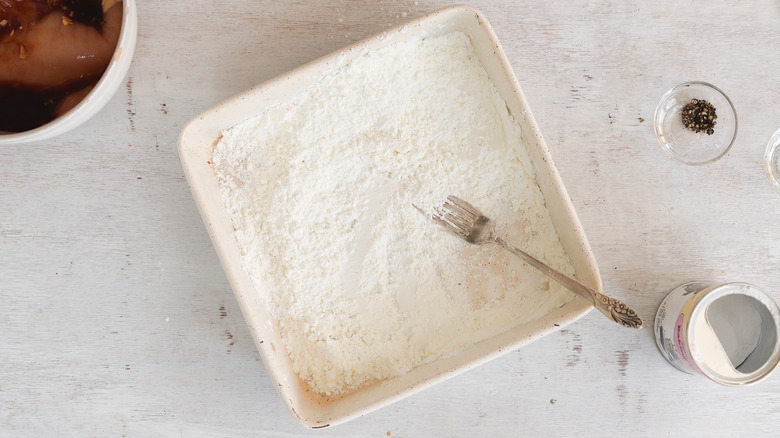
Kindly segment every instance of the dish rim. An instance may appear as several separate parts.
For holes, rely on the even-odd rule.
[[[271,99],[277,88],[306,75],[316,75],[317,71],[337,68],[365,51],[381,47],[394,37],[401,38],[427,34],[424,29],[455,22],[476,19],[476,27],[491,46],[493,59],[508,85],[511,96],[501,95],[508,105],[519,106],[528,129],[524,129],[524,139],[534,141],[540,158],[533,161],[538,174],[543,170],[550,185],[557,195],[557,202],[579,247],[575,249],[585,268],[578,269],[580,280],[597,290],[601,290],[601,280],[594,257],[567,193],[507,58],[486,18],[475,7],[456,5],[443,8],[403,23],[312,61],[225,100],[194,117],[181,130],[178,145],[182,166],[199,210],[266,367],[280,395],[294,417],[303,425],[312,429],[336,425],[365,414],[482,364],[562,328],[587,314],[592,309],[588,302],[575,299],[541,318],[479,343],[454,356],[421,366],[408,374],[417,373],[422,368],[430,373],[408,385],[393,384],[406,375],[379,382],[368,389],[371,396],[379,386],[378,396],[349,409],[324,410],[315,414],[304,408],[288,384],[280,379],[281,372],[274,360],[271,344],[265,340],[260,325],[269,323],[261,319],[268,316],[267,309],[252,308],[259,302],[259,291],[245,287],[249,277],[242,269],[236,253],[227,254],[236,242],[225,242],[226,230],[217,228],[227,214],[220,197],[219,209],[207,203],[206,183],[198,178],[215,178],[210,161],[210,153],[223,131],[239,123],[236,107],[246,107],[248,101]],[[527,325],[536,329],[520,338],[512,333]],[[264,108],[242,116],[246,120],[275,105],[269,104]],[[358,390],[330,404],[338,404],[365,389]],[[233,119],[234,123],[225,123],[216,131],[219,119]],[[477,35],[468,34],[474,46]],[[447,363],[458,363],[456,367],[446,367]],[[462,357],[473,352],[468,360]],[[485,347],[487,341],[495,345]],[[544,191],[546,202],[551,202]]]
[[[739,125],[737,112],[735,107],[729,96],[722,90],[716,86],[708,82],[702,81],[688,81],[679,84],[671,88],[664,93],[660,99],[654,112],[653,125],[656,138],[664,152],[673,159],[683,164],[697,166],[713,163],[725,156],[730,151],[736,140]],[[664,121],[669,116],[664,109],[665,104],[683,90],[692,87],[698,87],[712,91],[715,95],[719,95],[728,103],[728,107],[733,115],[733,127],[734,131],[727,145],[715,155],[709,156],[703,159],[687,159],[674,148],[663,142],[662,126]]]

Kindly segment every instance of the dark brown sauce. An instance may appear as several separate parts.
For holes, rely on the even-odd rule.
[[[68,14],[73,21],[92,26],[100,29],[103,23],[104,19],[101,0],[66,0],[62,2],[61,9],[73,14]]]
[[[42,126],[62,115],[61,103],[69,96],[97,83],[108,65],[107,61],[100,74],[65,79],[62,83],[51,86],[44,86],[28,83],[25,77],[19,77],[12,80],[0,81],[0,132],[22,132]],[[62,15],[63,25],[84,26],[89,26],[101,31],[105,20],[101,0],[0,0],[0,45],[6,44],[15,48],[19,45],[14,40],[14,35],[26,28],[32,28],[49,14],[56,12]],[[1,59],[0,69],[4,68]],[[21,54],[19,58],[24,59]]]
[[[0,82],[0,131],[11,132],[21,132],[37,128],[49,122],[58,117],[58,106],[60,102],[72,93],[97,82],[98,78],[87,79],[57,87],[38,87],[26,85],[16,85],[5,82]]]
[[[6,21],[5,25],[0,27],[0,37],[5,36],[13,30],[35,22],[54,11],[63,11],[73,22],[92,26],[100,30],[104,20],[102,5],[102,0],[0,0],[0,22]]]

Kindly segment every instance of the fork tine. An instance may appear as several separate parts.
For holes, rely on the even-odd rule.
[[[443,206],[454,214],[463,218],[473,223],[482,215],[474,209],[470,209],[466,207],[459,203],[454,203],[448,199]]]
[[[478,217],[470,215],[470,214],[462,211],[458,211],[450,208],[447,212],[447,218],[452,221],[457,223],[467,228],[473,228],[478,221]]]
[[[454,215],[447,210],[442,207],[434,208],[435,215],[443,221],[453,227],[461,229],[466,228],[463,220]]]
[[[433,215],[432,219],[446,230],[463,238],[468,234],[461,228],[457,226],[437,215]]]
[[[453,195],[449,195],[446,199],[452,203],[452,204],[456,205],[462,209],[475,217],[483,216],[483,214],[471,204]]]
[[[428,216],[446,230],[468,241],[470,236],[475,230],[482,216],[480,212],[470,204],[454,196],[450,195],[441,207],[434,208],[430,216],[415,204],[411,205],[423,215]]]
[[[474,222],[460,216],[451,213],[447,213],[442,217],[446,220],[461,228],[465,231],[469,231],[473,226]]]

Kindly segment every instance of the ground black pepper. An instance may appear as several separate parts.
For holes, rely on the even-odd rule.
[[[690,130],[699,133],[705,132],[709,135],[713,134],[717,118],[716,109],[709,101],[696,99],[694,98],[687,104],[683,108],[681,113],[683,125]]]

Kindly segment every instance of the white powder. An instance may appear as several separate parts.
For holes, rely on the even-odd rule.
[[[284,344],[298,375],[320,394],[340,395],[365,383],[400,375],[422,364],[458,353],[471,345],[546,314],[572,299],[570,294],[516,258],[494,246],[476,247],[448,234],[412,207],[413,203],[428,211],[442,204],[449,193],[464,198],[495,219],[511,241],[563,272],[574,273],[550,221],[519,127],[496,92],[465,34],[458,32],[400,43],[359,57],[294,98],[224,132],[212,156],[223,197],[234,224],[243,266],[277,318]]]

